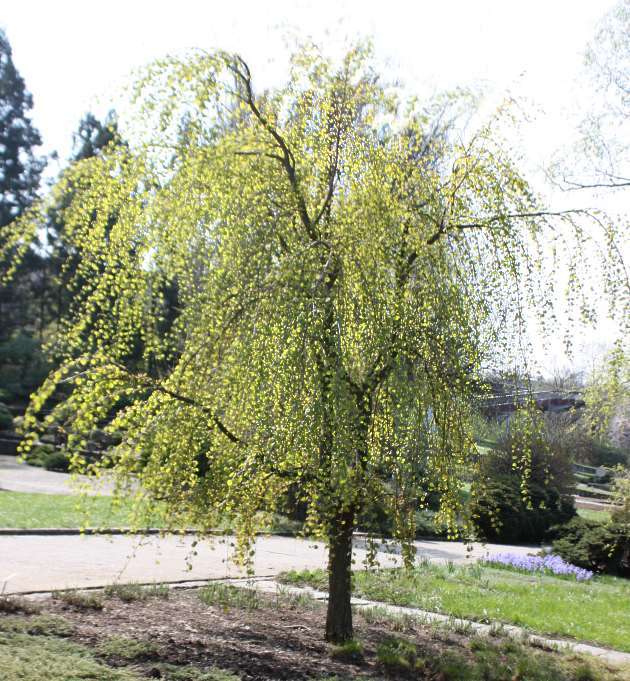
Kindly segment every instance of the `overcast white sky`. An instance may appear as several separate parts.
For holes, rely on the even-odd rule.
[[[412,89],[423,91],[481,82],[499,92],[509,88],[536,99],[556,125],[562,105],[566,103],[581,63],[584,47],[593,34],[596,21],[614,4],[612,0],[392,0],[388,2],[365,0],[273,1],[237,0],[216,2],[212,0],[109,0],[106,4],[73,0],[1,0],[0,24],[6,29],[14,51],[14,59],[35,99],[34,119],[44,138],[46,150],[56,149],[65,157],[73,133],[83,112],[95,107],[94,99],[113,90],[133,68],[165,53],[191,47],[220,47],[240,52],[249,61],[257,80],[266,86],[281,77],[288,52],[286,36],[310,37],[333,52],[360,36],[373,36],[378,57]]]
[[[14,60],[35,100],[33,119],[43,136],[45,152],[57,150],[63,159],[69,156],[72,134],[85,111],[104,111],[96,101],[118,88],[132,69],[166,53],[191,47],[222,48],[240,52],[247,60],[260,87],[281,80],[291,48],[287,37],[310,38],[334,54],[342,51],[345,45],[359,37],[372,36],[376,53],[390,77],[400,78],[409,90],[422,94],[456,86],[481,85],[496,98],[507,91],[529,98],[540,112],[525,132],[526,151],[532,166],[542,163],[559,144],[571,137],[570,112],[588,105],[587,95],[576,86],[586,44],[593,36],[596,22],[613,6],[615,0],[391,0],[387,2],[368,0],[223,1],[204,0],[109,0],[106,4],[72,0],[0,0],[0,24],[6,31],[13,48]],[[604,342],[610,330],[587,339],[586,344]]]

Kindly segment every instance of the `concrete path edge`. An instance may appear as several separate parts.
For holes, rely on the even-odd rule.
[[[464,629],[469,628],[478,634],[485,636],[496,635],[497,631],[515,639],[540,647],[554,648],[568,650],[572,652],[592,655],[613,664],[630,666],[630,653],[628,653],[578,641],[552,638],[533,633],[526,629],[513,625],[497,622],[488,624],[434,612],[352,597],[351,602],[353,606],[359,609],[379,608],[390,614],[410,616],[423,622],[435,622]],[[292,593],[308,595],[317,600],[327,601],[329,593],[316,590],[309,587],[295,587],[282,584],[272,579],[258,579],[255,586],[265,592],[275,593],[279,589]],[[219,580],[225,582],[246,581],[247,580]]]
[[[405,615],[424,623],[431,622],[462,629],[469,629],[482,636],[495,636],[501,634],[533,646],[551,649],[555,649],[590,655],[614,665],[630,668],[630,653],[620,651],[574,640],[552,638],[534,633],[520,627],[499,622],[484,623],[419,609],[352,597],[351,604],[358,609],[367,609],[376,608],[394,615]],[[253,575],[247,577],[221,578],[198,580],[181,580],[164,583],[170,588],[176,589],[201,587],[213,582],[233,584],[247,587],[251,585],[265,593],[276,593],[280,590],[297,595],[306,595],[316,600],[326,601],[329,594],[309,587],[297,587],[277,582],[272,575]],[[38,599],[54,595],[56,591],[32,591],[15,594],[4,594],[9,597],[13,596]],[[67,589],[67,591],[92,591],[103,590],[102,585]],[[142,586],[150,586],[154,583],[138,584]]]

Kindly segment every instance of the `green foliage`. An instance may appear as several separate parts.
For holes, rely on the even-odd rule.
[[[133,639],[121,636],[114,636],[100,643],[96,649],[99,655],[110,658],[128,661],[145,660],[155,657],[158,649],[156,644],[148,641]]]
[[[597,681],[615,678],[615,674],[594,660],[568,655],[561,656],[538,651],[512,640],[504,640],[498,643],[483,638],[474,638],[469,645],[473,655],[472,662],[447,653],[446,660],[437,663],[448,679],[460,679],[464,681],[511,681],[515,679],[526,679],[530,681]]]
[[[614,514],[610,522],[601,522],[578,517],[563,525],[551,529],[551,535],[554,540],[552,545],[553,551],[569,562],[591,570],[623,576],[630,577],[630,526],[620,520],[615,521]]]
[[[6,33],[0,29],[0,104],[3,112],[0,121],[0,166],[2,170],[0,177],[0,228],[4,227],[25,210],[35,199],[45,162],[34,155],[35,147],[41,145],[41,139],[29,116],[29,112],[33,105],[32,97],[25,87],[25,83],[13,63],[12,52]]]
[[[466,521],[460,493],[462,475],[476,460],[471,398],[480,382],[480,367],[492,352],[509,356],[525,307],[533,306],[544,320],[553,295],[543,251],[552,227],[572,265],[571,293],[580,296],[579,249],[586,237],[572,213],[550,214],[540,205],[495,132],[510,114],[506,107],[475,130],[468,126],[472,101],[465,93],[448,93],[423,107],[380,82],[366,45],[352,48],[337,66],[307,47],[294,56],[287,86],[257,95],[248,66],[237,54],[195,52],[181,59],[168,57],[149,66],[134,88],[135,137],[124,146],[111,141],[97,155],[78,161],[65,172],[48,200],[12,226],[0,258],[46,223],[49,205],[61,206],[64,242],[76,255],[76,268],[68,285],[75,298],[51,343],[60,362],[33,399],[24,420],[25,450],[48,425],[62,424],[77,467],[93,468],[82,456],[92,432],[101,426],[121,439],[109,459],[118,475],[135,481],[140,494],[166,503],[171,524],[211,528],[220,516],[234,517],[241,559],[246,561],[261,511],[273,512],[290,487],[307,510],[306,529],[340,546],[372,500],[381,498],[409,562],[420,488],[438,495],[437,523],[455,535]],[[61,385],[67,393],[48,416],[39,412]],[[350,568],[348,561],[333,563],[346,575]]]
[[[625,451],[618,447],[615,447],[597,442],[593,442],[587,454],[581,462],[597,466],[613,467],[619,465],[630,467],[630,460],[628,452]]]
[[[320,603],[308,593],[294,592],[286,588],[282,585],[278,585],[275,598],[272,602],[274,607],[279,610],[307,610],[316,608]]]
[[[379,623],[386,622],[391,629],[398,632],[403,632],[413,628],[420,624],[424,624],[428,621],[422,614],[418,615],[403,613],[404,614],[393,613],[384,606],[372,606],[374,607],[360,608],[359,612],[367,623]]]
[[[510,543],[540,543],[551,526],[567,521],[576,514],[573,497],[574,483],[571,454],[562,438],[554,438],[544,424],[534,422],[523,432],[519,419],[523,418],[517,414],[510,425],[511,429],[497,444],[495,448],[485,453],[481,460],[478,474],[482,483],[473,496],[471,512],[483,537],[489,540]]]
[[[71,636],[74,632],[74,625],[62,616],[45,614],[28,617],[18,616],[7,616],[0,619],[0,631],[8,633],[23,633],[32,635],[66,637]]]
[[[104,606],[104,601],[99,593],[92,591],[85,592],[73,590],[56,592],[55,597],[62,601],[66,605],[78,610],[102,610]]]
[[[55,450],[46,457],[43,464],[45,469],[50,471],[67,472],[70,466],[70,461],[67,455],[63,451]]]
[[[630,452],[630,357],[628,345],[626,341],[617,343],[614,347],[595,368],[589,379],[584,395],[586,403],[587,420],[591,431],[600,443],[620,449],[626,453]],[[627,457],[625,461],[617,461],[623,465],[628,465]]]
[[[6,32],[0,30],[0,158],[0,244],[6,244],[11,261],[6,264],[14,279],[6,286],[4,272],[0,271],[0,384],[11,402],[12,394],[18,393],[26,399],[45,376],[48,369],[38,375],[37,367],[23,362],[21,367],[7,364],[5,343],[11,343],[17,332],[19,336],[26,336],[42,327],[37,322],[36,312],[43,284],[42,256],[30,246],[33,241],[38,242],[38,233],[32,232],[27,239],[12,239],[8,225],[15,219],[25,215],[36,198],[45,161],[36,155],[35,150],[41,143],[41,139],[29,116],[34,102],[13,62],[12,50]],[[31,354],[33,360],[38,353],[35,349]],[[27,389],[30,378],[35,380]]]
[[[12,414],[5,404],[0,402],[0,430],[8,430],[12,429],[13,425],[13,418]]]
[[[496,443],[504,434],[505,430],[504,425],[495,418],[488,418],[479,411],[475,411],[473,417],[473,424],[475,439],[478,444],[483,447],[493,447]]]
[[[0,634],[0,668],[7,679],[18,679],[22,681],[44,681],[52,678],[58,681],[81,681],[86,678],[92,681],[140,681],[140,677],[131,671],[111,669],[97,662],[86,647],[53,637],[14,634],[4,635]]]
[[[257,609],[261,607],[263,602],[260,592],[253,588],[239,587],[219,582],[212,582],[199,591],[199,597],[201,601],[210,606],[219,606],[225,609],[232,608],[253,609]]]
[[[68,472],[70,465],[70,461],[66,453],[63,452],[53,445],[44,443],[37,445],[30,450],[25,457],[26,462],[30,465],[39,466],[51,471],[64,472]]]
[[[4,594],[4,588],[5,584],[0,592],[0,613],[19,613],[32,614],[40,611],[38,604],[18,595]]]
[[[50,444],[42,443],[31,448],[24,458],[29,465],[41,467],[45,467],[45,463],[48,458],[55,450],[54,445]]]
[[[103,592],[105,596],[110,598],[115,597],[124,602],[129,603],[139,601],[145,601],[153,598],[168,599],[170,594],[169,587],[164,584],[143,585],[136,583],[115,583],[104,587]]]
[[[25,329],[21,329],[14,334],[4,338],[0,334],[0,383],[6,396],[6,402],[25,402],[29,397],[43,382],[51,368],[42,352],[41,342]]]
[[[630,470],[619,467],[615,471],[611,490],[612,496],[611,501],[614,507],[610,514],[613,522],[624,526],[630,535]]]
[[[389,670],[394,671],[400,671],[423,670],[426,666],[426,661],[418,658],[416,646],[406,640],[392,637],[378,643],[376,650],[376,656],[379,663]]]
[[[350,639],[339,645],[334,645],[331,650],[331,657],[344,662],[355,663],[360,662],[363,658],[363,646],[361,642],[355,639]]]

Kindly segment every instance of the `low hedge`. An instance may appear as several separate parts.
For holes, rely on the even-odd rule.
[[[26,457],[26,461],[31,465],[42,467],[49,471],[66,472],[69,470],[70,462],[66,454],[61,450],[57,449],[54,445],[48,444],[42,444],[36,446],[30,450]]]
[[[618,521],[602,522],[586,519],[578,516],[572,519],[567,523],[551,528],[548,537],[553,540],[553,553],[560,555],[563,559],[575,565],[598,572],[612,574],[625,577],[630,577],[630,526],[626,523]]]
[[[6,405],[0,402],[0,431],[5,430],[11,430],[13,426],[13,419],[12,415],[10,411]]]

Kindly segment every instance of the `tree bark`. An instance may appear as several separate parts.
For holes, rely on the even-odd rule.
[[[329,590],[326,624],[326,640],[333,643],[340,644],[353,638],[353,629],[351,603],[351,575],[352,541],[355,517],[354,508],[339,513],[329,538],[329,560],[328,564]]]

